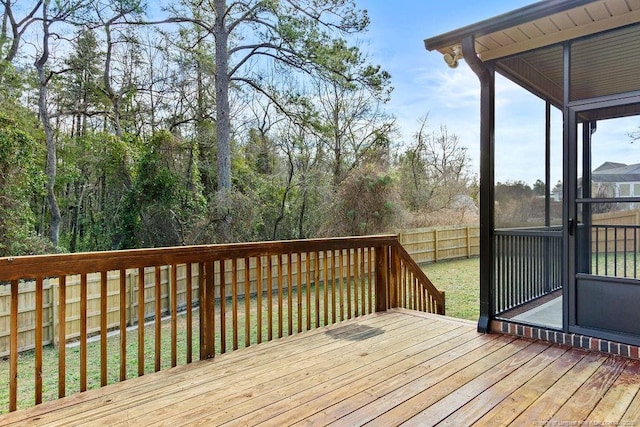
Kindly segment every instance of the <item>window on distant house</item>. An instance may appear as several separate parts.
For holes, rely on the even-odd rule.
[[[633,196],[640,196],[640,183],[635,183],[634,186],[634,191]]]
[[[620,192],[620,197],[629,197],[630,195],[630,184],[619,184]]]

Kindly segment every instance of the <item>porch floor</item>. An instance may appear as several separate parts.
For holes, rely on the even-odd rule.
[[[562,312],[563,308],[562,304],[563,300],[561,295],[554,299],[532,308],[521,314],[516,315],[511,319],[533,325],[557,329],[562,330],[563,320]]]
[[[373,314],[223,355],[212,359],[148,375],[1,416],[1,425],[187,425],[268,425],[279,426],[295,424],[327,425],[424,425],[541,425],[548,421],[569,422],[573,425],[635,425],[640,423],[640,361],[498,334],[478,334],[474,323],[406,310],[393,310],[386,313]]]

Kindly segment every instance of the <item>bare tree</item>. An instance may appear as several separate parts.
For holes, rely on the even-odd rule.
[[[386,100],[386,94],[370,88],[357,85],[344,85],[339,82],[325,79],[315,79],[315,97],[318,113],[318,120],[322,135],[327,147],[327,151],[333,155],[330,161],[333,174],[334,185],[341,183],[346,176],[348,172],[359,166],[363,161],[381,161],[385,164],[388,157],[390,140],[395,126],[395,120],[382,109],[382,102]]]
[[[436,210],[450,207],[455,196],[466,193],[471,181],[471,177],[469,172],[470,160],[467,148],[461,145],[458,136],[449,132],[445,125],[441,126],[437,132],[428,132],[427,118],[425,117],[419,120],[419,129],[414,136],[414,144],[401,157],[403,179],[407,184],[403,185],[405,199],[413,209],[420,209],[426,207],[432,210]]]
[[[43,4],[43,0],[36,1],[30,8],[26,8],[27,12],[23,16],[19,18],[15,16],[14,9],[17,0],[0,0],[0,4],[4,7],[2,18],[2,25],[0,31],[0,51],[4,52],[3,64],[11,63],[15,58],[18,53],[20,44],[23,35],[28,28],[38,20],[37,14]],[[21,3],[24,7],[24,0],[21,0]]]

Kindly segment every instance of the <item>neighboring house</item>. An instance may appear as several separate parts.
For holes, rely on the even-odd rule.
[[[609,162],[605,162],[592,172],[593,194],[597,197],[636,197],[640,196],[640,163],[629,165],[621,163]]]

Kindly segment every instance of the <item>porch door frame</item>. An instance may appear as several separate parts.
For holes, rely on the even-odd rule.
[[[563,242],[565,297],[563,303],[563,331],[640,345],[640,332],[636,335],[613,330],[581,325],[578,319],[579,301],[578,294],[579,282],[588,282],[591,275],[591,249],[590,245],[591,221],[590,206],[598,201],[591,193],[591,126],[589,121],[579,119],[580,115],[592,111],[610,109],[627,105],[640,103],[640,91],[572,102],[566,102],[564,126],[563,151],[564,161],[563,180],[564,184],[563,199]],[[630,280],[612,277],[606,278],[593,276],[595,281],[610,287],[607,292],[612,294],[625,292],[619,287]],[[578,195],[578,149],[579,139],[578,126],[583,123],[582,144],[583,193]],[[584,222],[585,234],[581,242],[578,221],[580,214],[579,205],[588,208],[589,213],[581,215]],[[586,258],[580,261],[581,256]],[[603,115],[603,119],[609,118]]]

